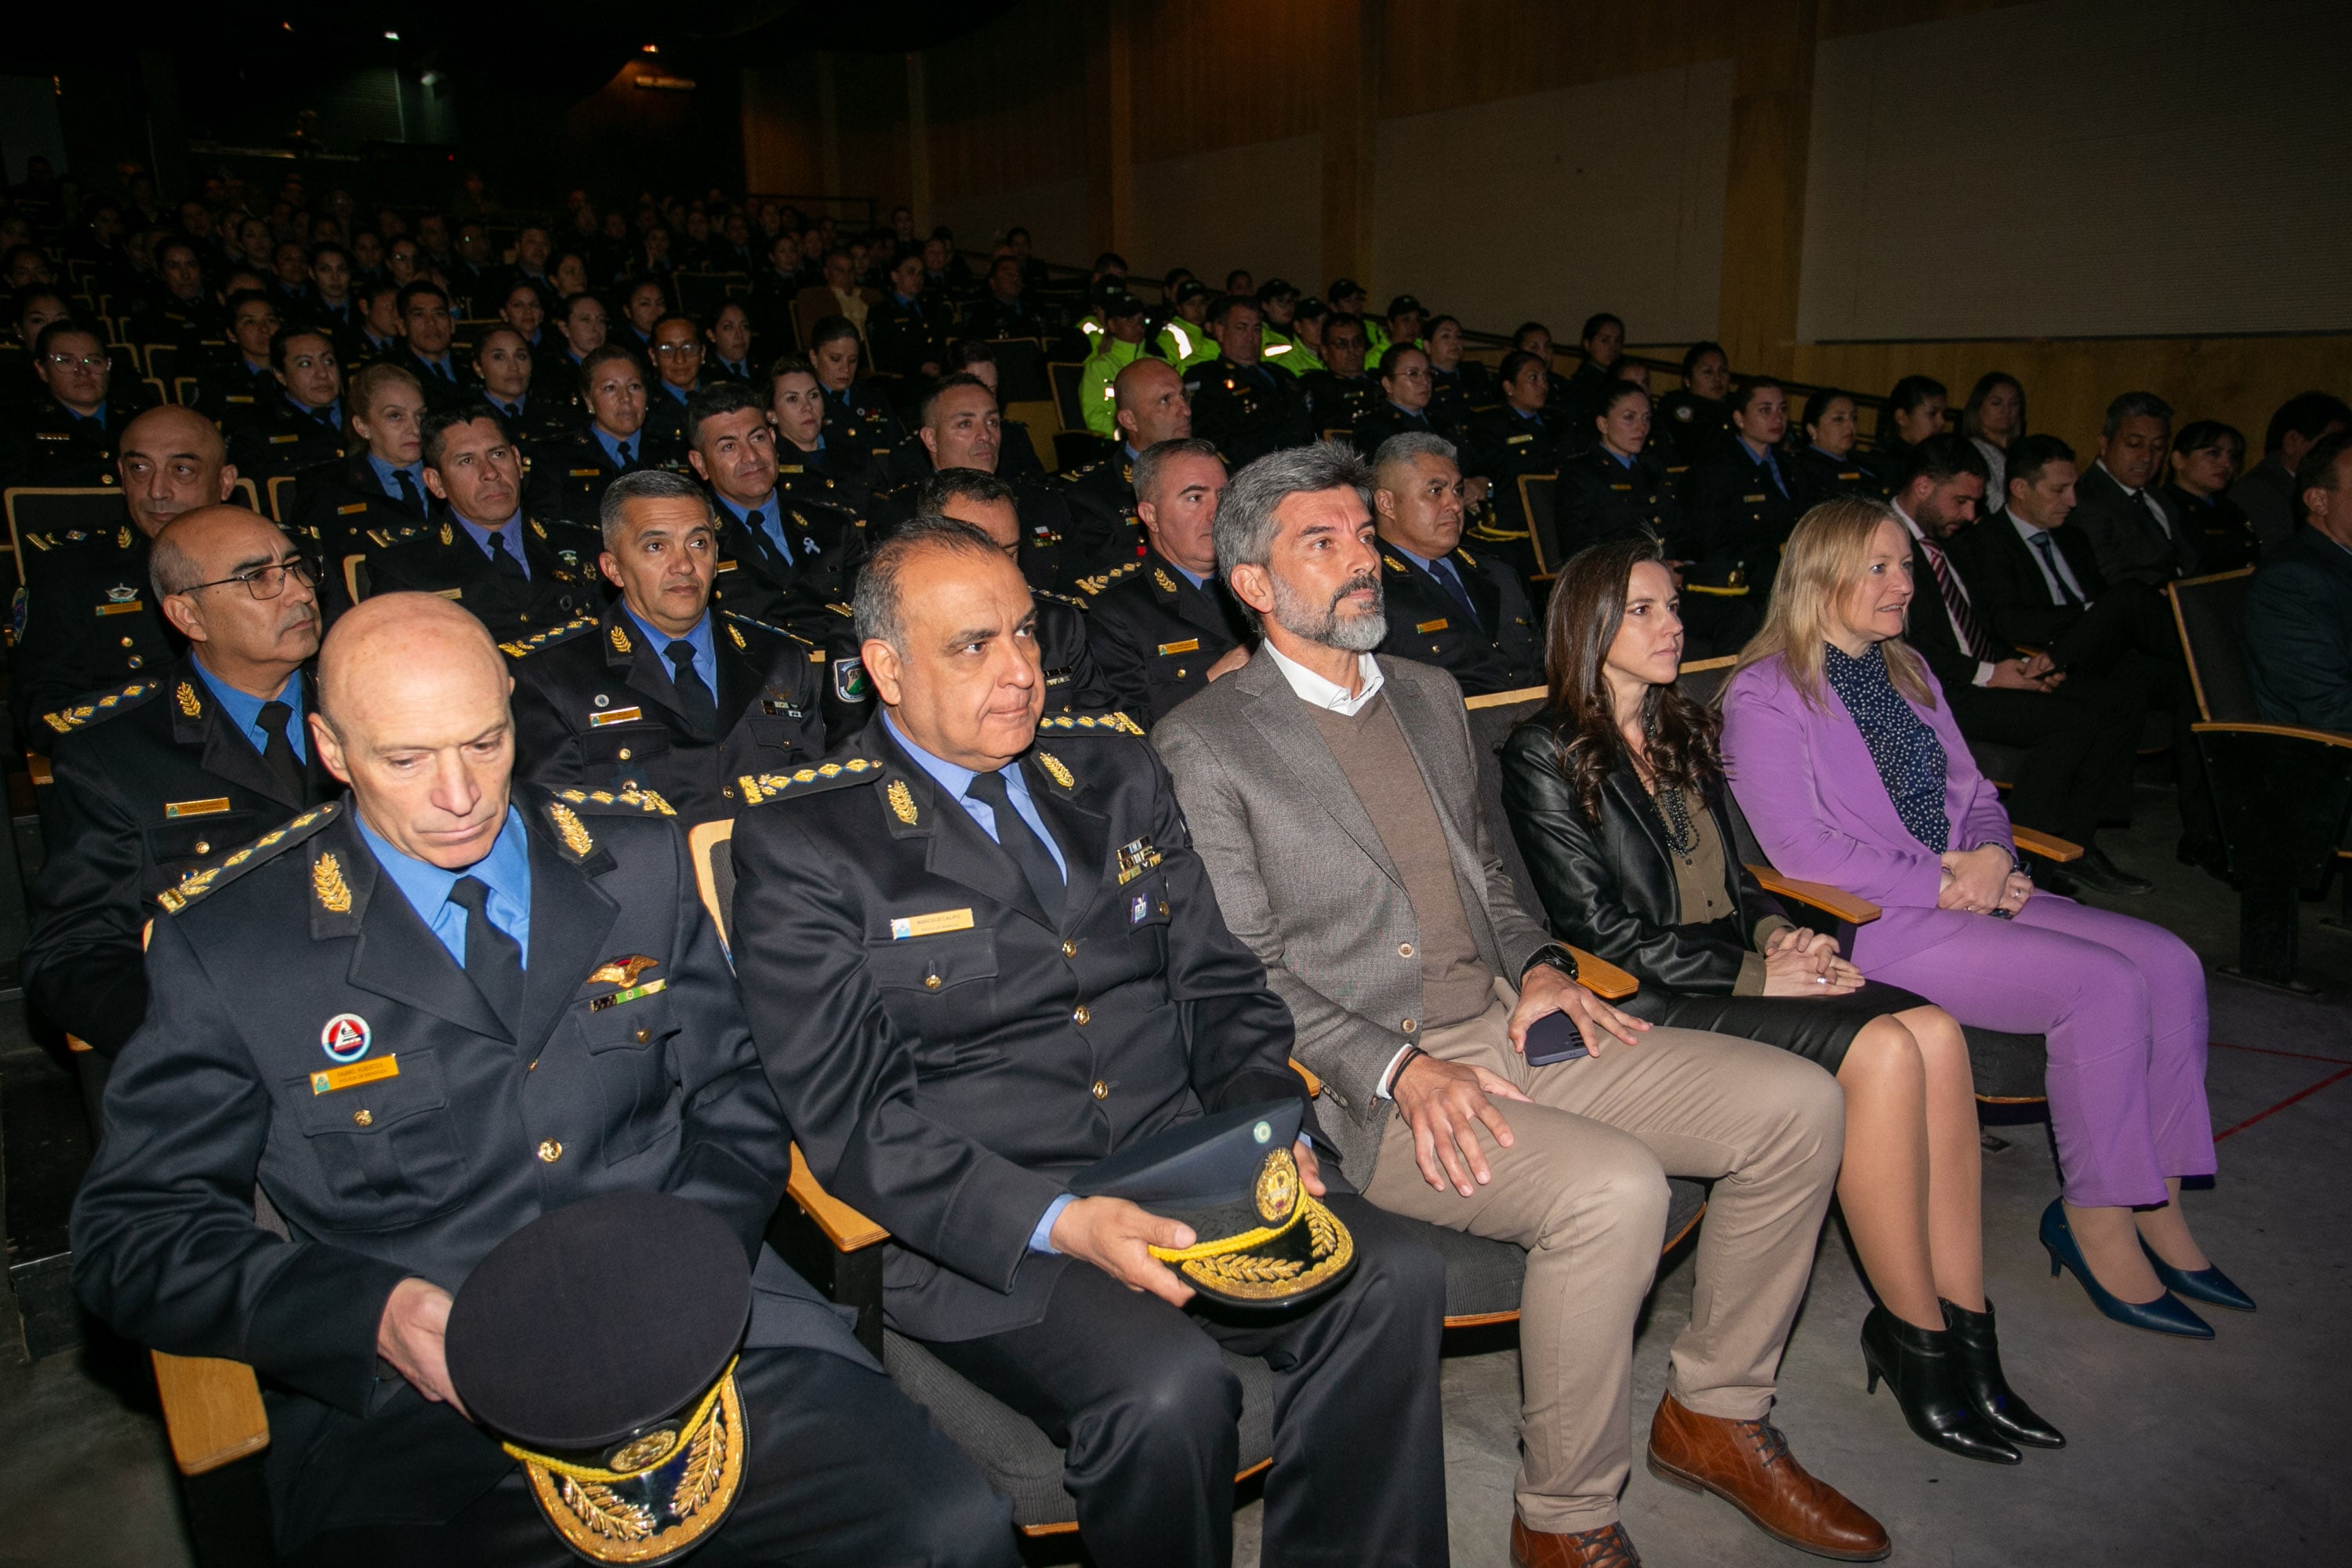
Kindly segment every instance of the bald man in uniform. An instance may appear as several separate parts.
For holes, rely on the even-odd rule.
[[[1119,447],[1112,457],[1076,470],[1067,478],[1067,495],[1085,543],[1087,561],[1078,584],[1084,589],[1085,574],[1110,572],[1139,559],[1146,543],[1139,514],[1133,468],[1139,454],[1158,443],[1192,437],[1192,406],[1178,370],[1161,361],[1144,357],[1122,368],[1113,382]]]

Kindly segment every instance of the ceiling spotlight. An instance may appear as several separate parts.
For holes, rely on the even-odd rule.
[[[641,52],[647,54],[656,54],[659,52],[657,44],[646,43],[641,47]]]
[[[400,35],[394,31],[387,31],[383,34],[383,37],[388,41],[400,41]]]

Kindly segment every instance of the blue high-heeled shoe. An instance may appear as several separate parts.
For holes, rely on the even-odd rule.
[[[2181,1269],[2167,1263],[2149,1247],[2143,1237],[2142,1247],[2160,1281],[2179,1296],[2239,1311],[2252,1313],[2258,1310],[2255,1301],[2215,1266],[2194,1271]]]
[[[2213,1329],[2168,1290],[2153,1300],[2138,1303],[2124,1301],[2102,1287],[2092,1273],[2068,1225],[2061,1199],[2054,1199],[2045,1210],[2039,1226],[2040,1240],[2050,1255],[2052,1277],[2056,1279],[2062,1268],[2072,1269],[2094,1306],[2105,1317],[2124,1324],[2168,1335],[2201,1339],[2214,1338]]]

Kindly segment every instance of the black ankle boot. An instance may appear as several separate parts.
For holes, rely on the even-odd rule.
[[[1948,1300],[1940,1301],[1960,1388],[1974,1410],[2011,1442],[2053,1448],[2064,1447],[2066,1439],[2007,1385],[2000,1361],[1992,1304],[1988,1300],[1984,1312],[1970,1312]]]
[[[1899,1319],[1882,1307],[1874,1307],[1866,1318],[1861,1336],[1871,1393],[1883,1376],[1890,1386],[1909,1426],[1921,1439],[1962,1457],[2000,1464],[2021,1464],[2022,1456],[1974,1408],[1961,1389],[1950,1331],[1924,1330]]]

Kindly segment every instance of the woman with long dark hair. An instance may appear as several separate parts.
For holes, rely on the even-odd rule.
[[[1556,934],[1634,973],[1643,987],[1626,1008],[1656,1023],[1751,1037],[1808,1058],[1836,1076],[1846,1096],[1845,1146],[1838,1190],[1847,1226],[1878,1302],[1864,1321],[1862,1342],[1872,1386],[1884,1375],[1920,1437],[1967,1458],[2017,1463],[2015,1442],[2056,1447],[2064,1439],[2006,1387],[1982,1275],[1979,1136],[1966,1042],[1952,1016],[1914,994],[1864,980],[1831,937],[1799,927],[1744,867],[1759,855],[1727,785],[1717,750],[1718,717],[1675,685],[1683,642],[1674,578],[1653,543],[1627,539],[1590,549],[1569,562],[1554,586],[1549,618],[1549,705],[1508,737],[1502,757],[1506,816]]]
[[[2006,497],[2006,453],[2028,434],[2025,392],[2020,381],[2005,372],[1993,371],[1981,375],[1973,386],[1961,413],[1960,428],[1985,458],[1991,471],[1988,495]]]

